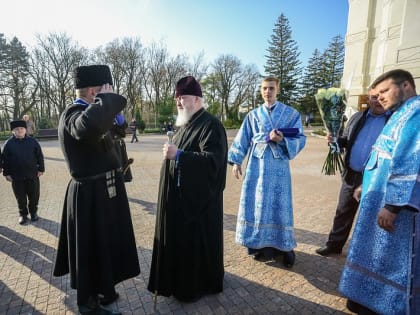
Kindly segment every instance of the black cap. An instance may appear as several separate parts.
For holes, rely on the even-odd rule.
[[[23,120],[15,120],[10,122],[10,126],[11,130],[12,130],[18,127],[24,127],[26,129],[27,127],[26,122]]]
[[[75,68],[74,73],[74,84],[76,89],[88,87],[101,86],[107,83],[113,85],[112,77],[110,69],[107,65],[90,65],[88,66],[80,66]]]
[[[176,85],[175,92],[175,97],[178,97],[184,95],[190,95],[202,97],[202,92],[200,84],[199,84],[193,76],[186,76],[178,81]]]

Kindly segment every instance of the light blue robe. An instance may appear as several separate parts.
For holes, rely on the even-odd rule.
[[[304,147],[306,138],[303,132],[300,114],[290,106],[277,102],[270,116],[265,104],[251,111],[245,118],[241,127],[236,136],[228,154],[228,162],[241,165],[249,150],[249,159],[244,175],[237,222],[236,235],[236,242],[250,248],[258,249],[265,247],[273,247],[283,251],[289,251],[296,247],[293,228],[293,216],[291,182],[289,160],[293,159]],[[299,128],[299,134],[295,137],[286,137],[278,144],[271,141],[267,143],[266,138],[272,129],[279,128]]]
[[[420,96],[416,96],[404,103],[391,117],[374,145],[364,172],[359,214],[353,235],[347,259],[342,275],[339,287],[340,292],[348,298],[380,314],[420,314],[420,230],[418,212],[420,208],[420,177],[419,173],[420,161]],[[397,206],[411,206],[414,210],[402,209],[394,222],[394,232],[388,232],[379,227],[377,223],[377,216],[380,209],[386,204]]]

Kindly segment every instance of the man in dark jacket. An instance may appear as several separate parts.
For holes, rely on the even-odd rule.
[[[119,157],[109,131],[113,126],[115,117],[126,105],[126,98],[114,93],[112,87],[112,79],[109,67],[104,65],[93,65],[77,67],[74,74],[77,99],[65,109],[60,118],[58,129],[60,144],[72,178],[67,187],[63,210],[60,234],[54,271],[54,276],[62,276],[70,272],[70,286],[77,290],[77,301],[80,314],[122,314],[119,312],[102,307],[118,299],[114,286],[120,282],[138,275],[140,270],[130,211]]]
[[[138,124],[135,118],[133,118],[129,125],[130,131],[132,132],[132,136],[131,143],[136,142],[138,142],[137,133]]]
[[[376,96],[371,90],[369,93],[369,109],[364,111],[358,112],[353,115],[348,122],[342,136],[338,138],[338,143],[341,148],[345,148],[344,163],[345,169],[342,175],[342,183],[332,229],[329,234],[328,240],[325,246],[317,249],[316,253],[323,256],[328,256],[332,254],[340,254],[349,236],[358,206],[358,201],[353,198],[353,191],[360,186],[362,182],[362,173],[365,164],[368,158],[372,147],[386,122],[389,117],[389,114],[378,101]]]
[[[223,257],[223,191],[225,187],[227,162],[227,140],[224,127],[218,119],[207,112],[203,107],[202,91],[198,82],[191,75],[178,81],[175,94],[178,113],[176,124],[178,128],[173,140],[163,146],[164,160],[161,171],[154,243],[148,290],[156,295],[173,296],[182,302],[192,302],[207,294],[214,294],[222,291],[224,274]]]
[[[13,191],[17,200],[19,211],[19,224],[23,225],[27,222],[29,213],[31,217],[31,221],[37,221],[39,217],[37,215],[39,196],[40,198],[40,184],[39,177],[45,172],[43,154],[40,146],[37,140],[26,135],[26,122],[22,120],[17,120],[10,123],[13,134],[4,144],[2,158],[3,170],[3,174],[12,184]]]

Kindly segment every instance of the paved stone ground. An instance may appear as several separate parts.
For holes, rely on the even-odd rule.
[[[182,304],[171,298],[159,297],[156,311],[153,307],[153,296],[146,289],[149,274],[156,208],[158,179],[161,160],[161,145],[167,138],[163,135],[145,135],[139,137],[140,142],[131,144],[126,138],[129,155],[135,159],[132,169],[134,176],[133,182],[127,184],[129,198],[142,273],[137,277],[119,284],[117,289],[121,297],[112,307],[117,307],[125,314],[349,314],[345,307],[345,299],[338,294],[337,288],[345,256],[325,258],[315,254],[313,250],[324,244],[332,223],[340,184],[339,176],[326,176],[319,173],[327,151],[325,139],[308,136],[306,147],[292,163],[295,221],[295,231],[298,244],[296,251],[296,265],[291,269],[286,269],[279,261],[258,262],[247,256],[245,249],[234,242],[236,218],[241,182],[235,179],[228,168],[227,183],[225,194],[224,237],[225,279],[223,293],[205,297],[194,304]],[[10,183],[0,178],[0,314],[77,314],[76,292],[69,287],[69,277],[53,278],[52,273],[64,195],[69,176],[57,141],[42,141],[41,145],[45,154],[46,172],[41,179],[41,196],[39,206],[40,221],[23,226],[18,225],[18,211]],[[229,132],[229,141],[233,138],[235,132]]]

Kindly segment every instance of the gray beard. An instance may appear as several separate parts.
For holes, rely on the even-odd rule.
[[[178,128],[179,127],[186,125],[191,118],[193,114],[192,113],[188,113],[185,109],[178,112],[177,118],[175,124]]]

